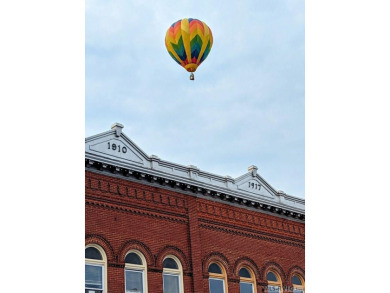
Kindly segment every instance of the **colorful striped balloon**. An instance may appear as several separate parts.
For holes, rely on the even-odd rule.
[[[189,18],[190,19],[185,18],[172,24],[166,32],[165,43],[168,52],[172,58],[189,72],[195,72],[197,68],[207,57],[211,49],[213,43],[213,39],[211,30],[204,22],[197,19]]]

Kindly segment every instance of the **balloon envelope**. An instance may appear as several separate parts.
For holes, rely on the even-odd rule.
[[[165,44],[169,54],[175,61],[189,72],[195,72],[197,68],[207,57],[211,49],[213,42],[212,32],[206,23],[197,19],[185,18],[172,24],[167,31],[165,39]]]

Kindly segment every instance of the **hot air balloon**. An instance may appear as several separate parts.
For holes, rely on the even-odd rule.
[[[191,71],[190,80],[194,80],[194,74],[193,74],[201,63],[206,59],[211,49],[213,43],[213,39],[211,29],[204,22],[197,19],[189,18],[184,18],[172,24],[166,32],[165,43],[168,52],[172,58],[189,72]]]

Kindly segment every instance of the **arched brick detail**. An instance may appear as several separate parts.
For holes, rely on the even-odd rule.
[[[183,252],[183,251],[178,248],[174,246],[165,246],[164,248],[160,250],[157,256],[156,261],[156,267],[163,269],[163,265],[162,265],[164,257],[168,255],[173,255],[177,257],[180,261],[183,269],[183,272],[187,272],[190,271],[190,264],[187,258]]]
[[[291,280],[294,274],[296,274],[300,276],[305,282],[305,272],[301,267],[297,266],[293,266],[289,271],[287,277],[288,275],[288,279],[287,282],[289,283],[293,282]]]
[[[287,283],[286,275],[284,271],[280,265],[274,262],[267,262],[263,267],[261,270],[262,272],[263,280],[266,280],[266,276],[269,271],[272,270],[273,270],[278,273],[281,279],[283,285]]]
[[[114,251],[111,245],[103,236],[96,234],[89,234],[85,236],[85,246],[87,246],[89,244],[96,244],[100,246],[104,250],[107,257],[107,261],[110,262],[114,262],[115,260],[115,256]]]
[[[255,275],[256,282],[257,281],[261,280],[261,274],[259,269],[255,262],[251,259],[247,257],[242,257],[237,260],[236,261],[234,265],[233,274],[238,277],[239,277],[239,270],[243,267],[245,266],[250,268],[253,272]]]
[[[135,240],[129,240],[124,243],[121,246],[118,253],[118,259],[120,263],[124,263],[125,261],[125,257],[128,251],[133,249],[136,250],[140,251],[144,256],[146,260],[147,264],[147,266],[154,266],[154,259],[153,255],[148,247],[143,243],[139,241]]]
[[[216,252],[212,252],[205,256],[202,261],[202,268],[203,274],[208,274],[208,270],[209,266],[212,262],[216,262],[221,263],[224,267],[225,270],[228,276],[232,274],[232,269],[230,264],[228,260],[222,253]]]

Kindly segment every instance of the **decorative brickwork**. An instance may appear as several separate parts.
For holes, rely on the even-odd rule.
[[[206,199],[201,197],[195,197],[182,193],[142,184],[142,182],[135,182],[86,171],[86,244],[93,243],[101,246],[107,256],[107,284],[109,293],[124,292],[124,257],[131,248],[143,253],[147,263],[148,287],[150,293],[162,293],[162,260],[167,255],[174,255],[180,260],[183,268],[184,287],[185,293],[196,292],[208,292],[208,265],[215,260],[226,268],[229,293],[239,292],[239,280],[238,271],[244,265],[252,269],[255,275],[258,293],[267,285],[266,276],[267,271],[272,269],[279,273],[284,285],[291,286],[291,278],[294,273],[299,273],[304,279],[304,224],[272,215]]]
[[[251,259],[247,257],[242,257],[238,259],[237,259],[234,265],[233,274],[233,275],[238,276],[239,274],[239,270],[243,267],[245,266],[251,268],[252,271],[254,272],[256,280],[261,280],[262,278],[261,272],[260,271],[256,263]]]
[[[184,252],[180,249],[176,247],[167,245],[162,248],[158,253],[156,257],[156,267],[161,268],[162,270],[162,265],[164,257],[168,255],[173,255],[177,257],[181,262],[182,268],[183,266],[183,271],[190,271],[190,264]]]
[[[266,274],[271,270],[275,271],[278,273],[282,280],[282,283],[286,283],[287,279],[286,278],[286,274],[285,274],[283,269],[278,263],[274,262],[268,262],[264,264],[262,268],[263,275],[263,279],[266,280]]]
[[[124,243],[119,249],[118,256],[119,262],[125,262],[125,257],[127,252],[133,249],[136,250],[140,251],[144,256],[146,260],[147,264],[147,266],[154,267],[155,267],[155,260],[149,248],[143,243],[139,241],[135,240],[129,240]]]
[[[228,293],[239,293],[240,284],[239,270],[244,266],[251,269],[254,275],[257,293],[266,292],[267,284],[266,274],[270,269],[278,273],[287,293],[292,287],[291,277],[296,273],[305,279],[305,238],[304,201],[276,192],[251,168],[251,172],[235,180],[229,177],[223,178],[216,176],[209,182],[217,184],[215,190],[202,187],[201,176],[211,176],[192,166],[186,167],[164,162],[155,156],[148,157],[127,139],[121,141],[122,145],[128,148],[126,160],[141,160],[143,165],[136,162],[128,168],[117,167],[98,160],[98,151],[107,145],[104,135],[118,135],[114,132],[97,136],[98,144],[89,139],[90,148],[98,150],[86,161],[85,184],[86,245],[94,243],[103,249],[107,257],[107,293],[125,293],[125,256],[131,249],[139,252],[145,257],[148,289],[148,293],[163,293],[163,259],[168,255],[173,255],[180,261],[183,271],[184,293],[209,293],[209,277],[208,268],[211,263],[216,262],[225,268]],[[244,193],[249,179],[267,189],[274,198],[274,202],[262,197],[246,199]],[[188,171],[189,180],[182,182],[172,178],[172,173],[183,174]],[[235,184],[245,189],[240,189],[241,197],[234,197],[233,189],[226,189],[223,184],[229,188]],[[285,210],[282,202],[283,198],[290,201]],[[176,172],[161,173],[168,167]],[[152,166],[150,174],[141,172]],[[161,176],[155,175],[159,167]],[[130,149],[136,154],[130,156]],[[293,206],[296,200],[298,207]]]

